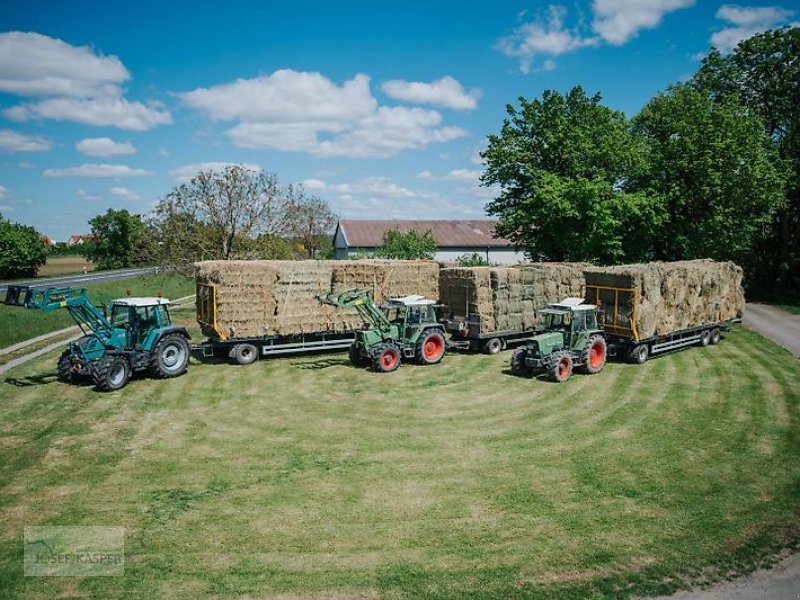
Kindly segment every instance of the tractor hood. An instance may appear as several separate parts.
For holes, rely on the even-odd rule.
[[[531,343],[535,344],[537,352],[541,356],[550,355],[555,348],[563,348],[564,344],[563,333],[555,331],[553,332],[547,332],[534,336]]]

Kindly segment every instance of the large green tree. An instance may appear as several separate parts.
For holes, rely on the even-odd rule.
[[[769,236],[753,250],[760,263],[755,274],[760,276],[758,284],[762,291],[781,295],[800,294],[800,27],[793,27],[763,32],[743,41],[729,54],[724,55],[713,48],[692,80],[693,85],[710,93],[721,102],[733,99],[755,112],[761,117],[765,132],[777,149],[776,168],[787,170],[784,192],[786,200],[783,208],[774,215]]]
[[[521,97],[519,107],[507,106],[508,118],[504,121],[500,134],[489,136],[488,147],[482,155],[487,165],[482,178],[484,185],[500,185],[500,196],[487,205],[488,214],[499,216],[498,233],[510,239],[533,259],[591,261],[609,263],[650,258],[650,240],[662,221],[663,213],[659,200],[643,191],[629,189],[630,182],[640,179],[645,169],[645,148],[642,140],[631,131],[630,123],[621,112],[602,106],[600,94],[589,97],[581,87],[575,87],[566,95],[547,90],[540,99],[528,100]]]
[[[390,229],[384,234],[382,244],[376,250],[375,255],[386,258],[410,260],[415,259],[433,259],[437,248],[435,240],[431,231],[420,232],[412,229],[404,233],[396,229]]]
[[[648,140],[648,170],[635,184],[647,193],[663,198],[667,219],[654,241],[657,258],[672,260],[706,257],[731,260],[752,268],[753,249],[764,239],[775,212],[783,203],[783,177],[776,165],[774,151],[758,116],[734,99],[718,100],[704,90],[687,84],[675,85],[652,99],[635,119],[635,131]]]
[[[40,234],[32,227],[19,224],[7,220],[0,215],[0,279],[11,279],[36,276],[38,270],[46,261],[47,253],[46,248]]]
[[[134,267],[141,262],[144,239],[144,226],[140,215],[131,213],[124,209],[120,210],[108,209],[106,213],[95,217],[89,220],[94,239],[87,243],[86,257],[95,263],[99,269],[114,269]]]

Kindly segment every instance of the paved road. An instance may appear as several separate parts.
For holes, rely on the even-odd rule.
[[[770,305],[747,303],[743,319],[743,324],[750,329],[754,330],[788,350],[796,357],[800,357],[800,315],[794,315]]]
[[[156,273],[157,269],[152,266],[147,268],[131,269],[112,271],[105,271],[89,273],[84,275],[78,275],[58,277],[33,279],[24,281],[0,282],[0,296],[5,297],[5,293],[9,284],[19,285],[44,286],[64,286],[64,287],[103,281],[103,282],[127,279]]]

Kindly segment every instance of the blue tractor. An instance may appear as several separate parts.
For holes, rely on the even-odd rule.
[[[58,377],[66,383],[89,379],[102,391],[118,390],[125,386],[134,372],[148,372],[156,378],[180,377],[186,371],[190,354],[189,335],[185,327],[172,325],[169,313],[169,300],[159,297],[135,298],[131,297],[114,300],[107,308],[99,309],[88,299],[86,288],[39,288],[12,285],[8,287],[5,304],[51,312],[65,307],[84,333],[78,340],[71,342],[58,361]]]

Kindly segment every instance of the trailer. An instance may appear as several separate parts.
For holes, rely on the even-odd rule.
[[[231,359],[241,365],[251,364],[260,358],[266,358],[283,355],[348,350],[355,340],[356,334],[354,330],[306,332],[290,335],[272,335],[235,337],[227,335],[218,324],[217,317],[216,286],[212,284],[198,283],[196,287],[196,307],[197,321],[208,340],[192,348],[206,358],[214,358]]]
[[[721,332],[727,330],[731,323],[740,321],[740,319],[732,319],[701,323],[685,328],[662,334],[646,337],[641,336],[637,327],[637,311],[640,305],[640,294],[638,288],[629,288],[586,284],[586,301],[604,309],[599,311],[598,318],[599,326],[604,330],[609,356],[621,357],[635,364],[643,364],[651,356],[692,346],[705,346],[718,344],[721,340]]]
[[[496,354],[509,347],[519,345],[531,340],[537,333],[537,329],[492,331],[482,331],[480,316],[476,314],[469,314],[464,317],[456,317],[442,321],[445,329],[451,336],[449,342],[452,347],[465,350],[478,351],[488,354]]]

